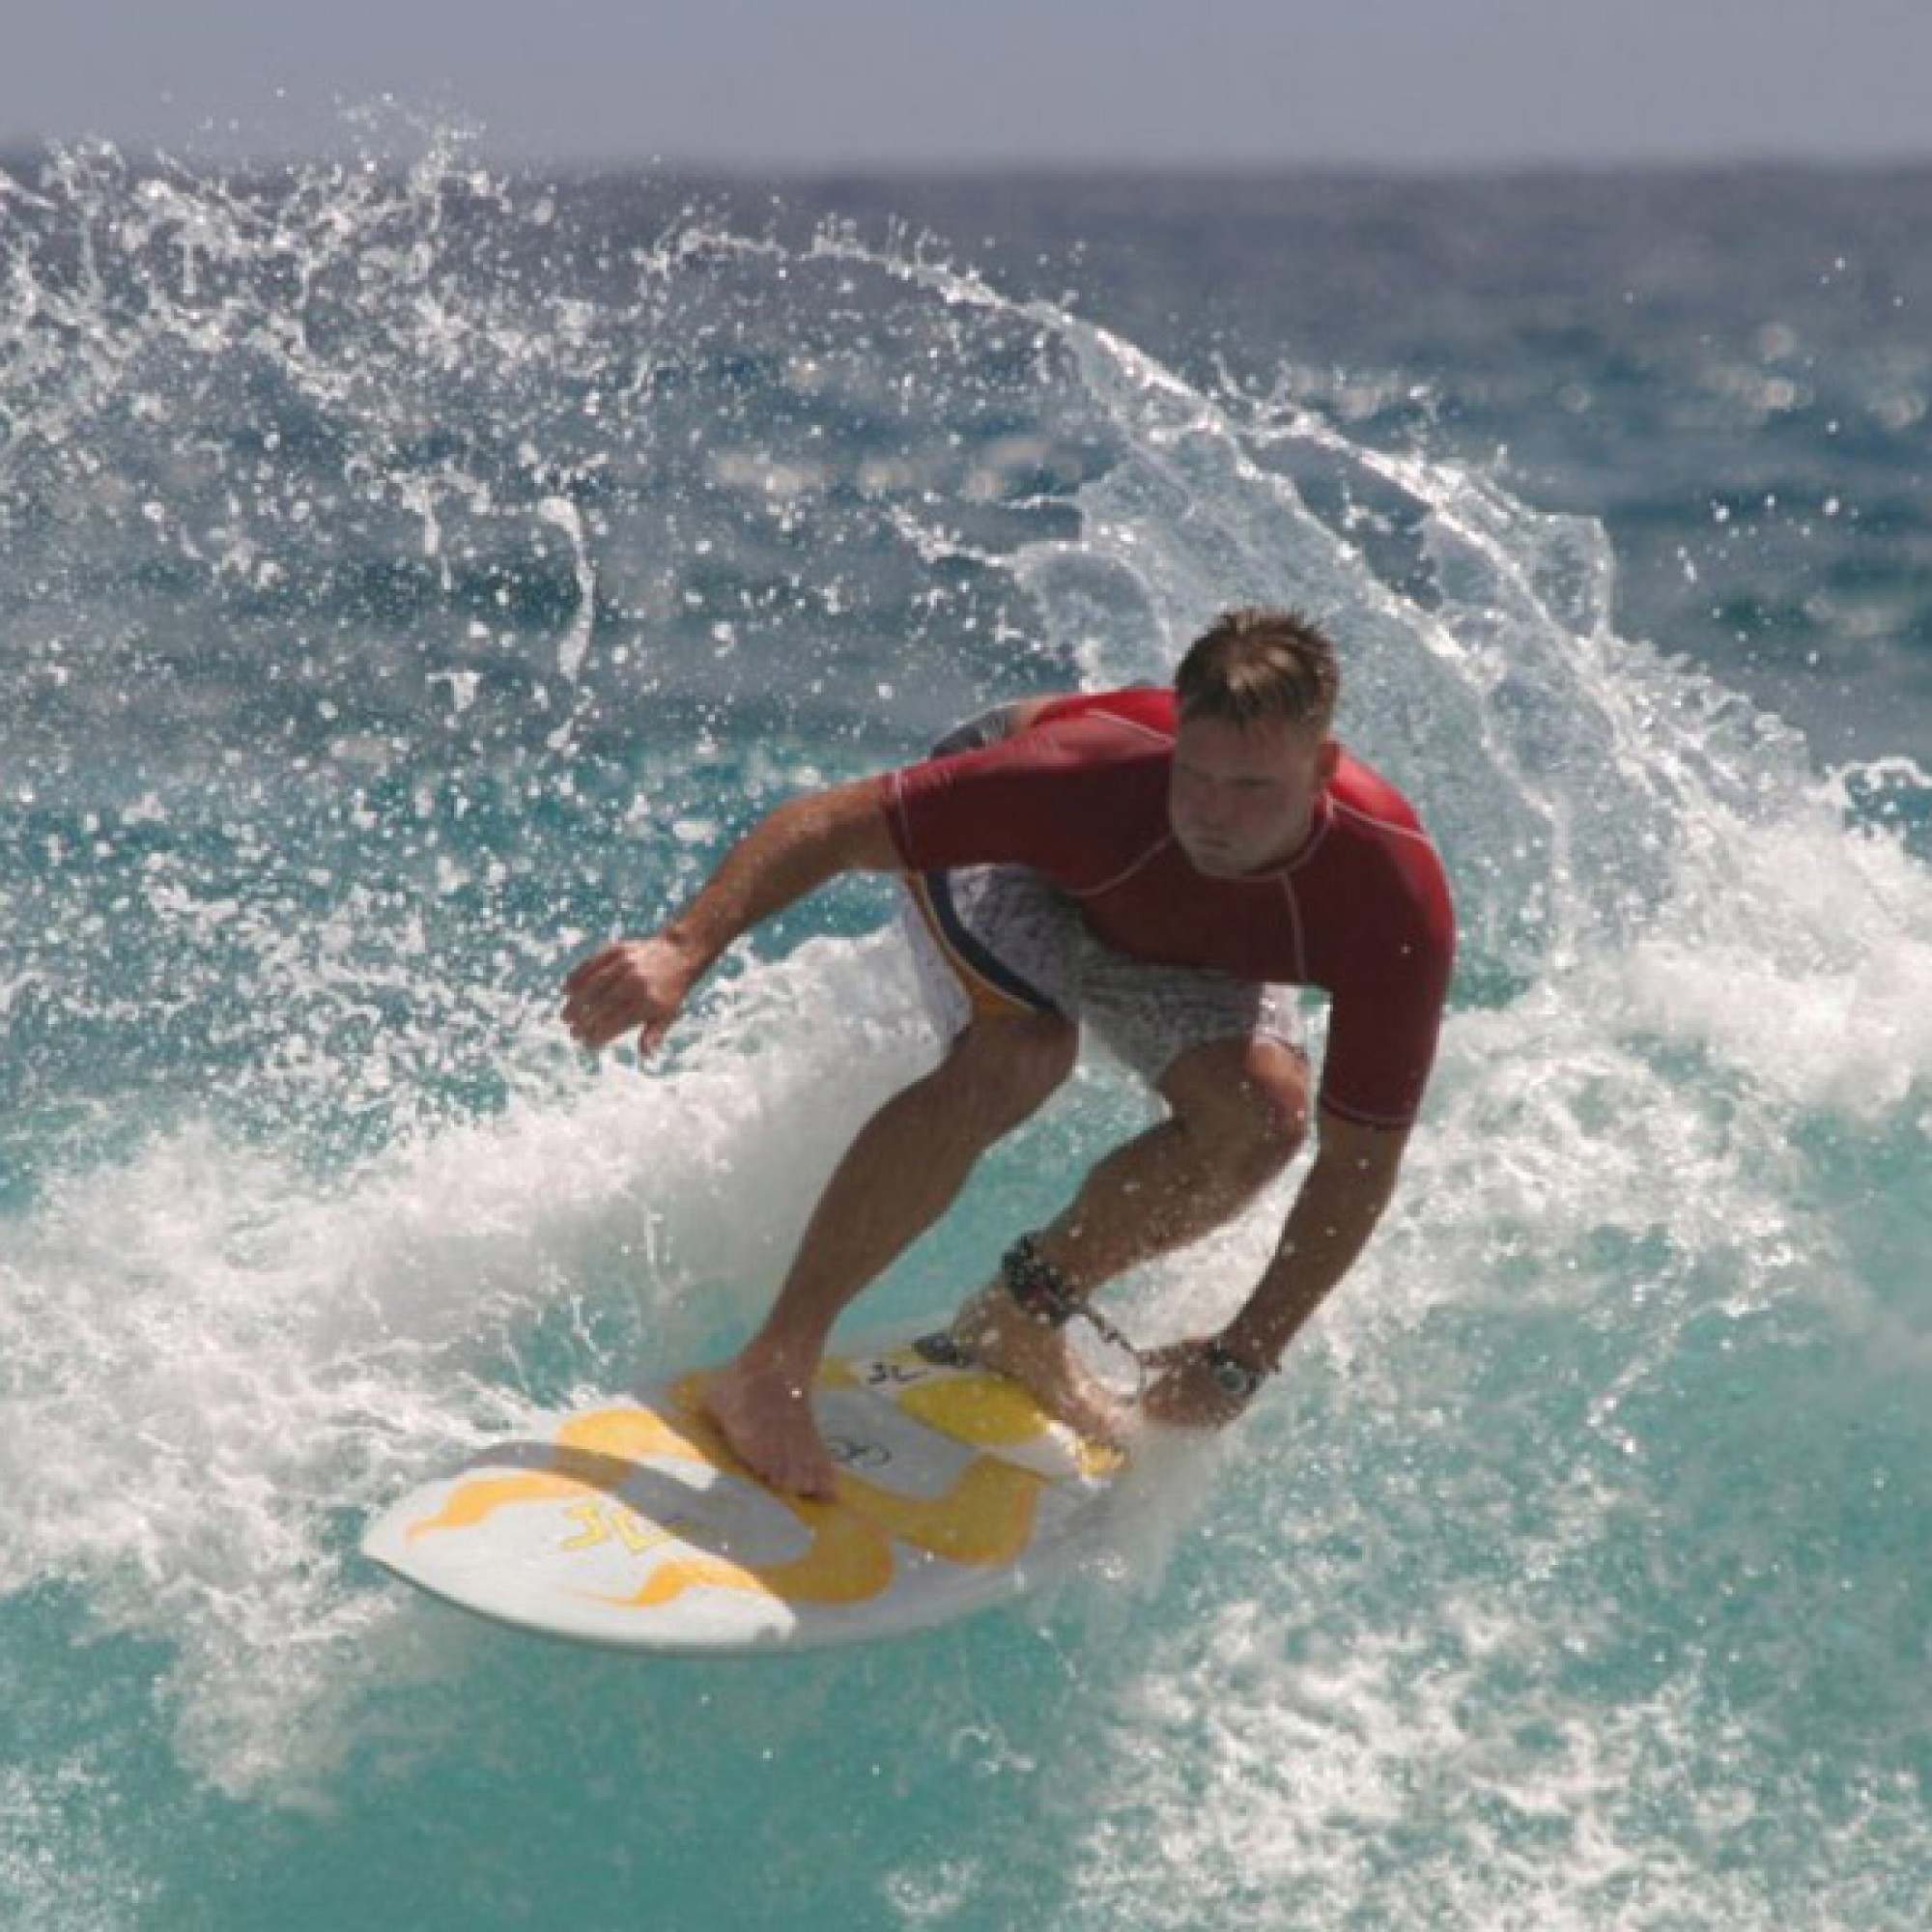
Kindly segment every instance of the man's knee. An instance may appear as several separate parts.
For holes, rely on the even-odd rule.
[[[1305,1144],[1309,1121],[1308,1066],[1300,1053],[1268,1037],[1213,1043],[1182,1055],[1162,1078],[1159,1089],[1177,1117],[1201,1143],[1215,1168],[1243,1189],[1260,1188],[1277,1177]]]
[[[1030,1117],[1065,1083],[1078,1057],[1078,1029],[1059,1014],[1042,1013],[1021,1017],[975,1020],[954,1039],[944,1067],[960,1106],[978,1115],[994,1131],[1005,1132]]]

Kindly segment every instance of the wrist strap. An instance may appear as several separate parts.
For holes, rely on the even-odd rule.
[[[1256,1394],[1268,1378],[1270,1370],[1258,1368],[1244,1361],[1231,1350],[1218,1338],[1208,1343],[1203,1351],[1204,1357],[1217,1384],[1231,1395],[1245,1400]]]

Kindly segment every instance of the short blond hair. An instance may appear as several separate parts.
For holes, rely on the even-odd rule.
[[[1242,725],[1272,719],[1310,727],[1326,736],[1340,696],[1340,670],[1334,644],[1317,623],[1297,611],[1245,606],[1225,611],[1189,648],[1176,673],[1176,688],[1181,719],[1212,718]]]

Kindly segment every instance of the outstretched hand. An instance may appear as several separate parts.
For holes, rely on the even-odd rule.
[[[615,941],[581,962],[566,979],[562,1019],[574,1038],[586,1049],[600,1050],[636,1028],[639,1054],[655,1051],[672,1023],[699,973],[684,947],[663,933],[649,938]]]

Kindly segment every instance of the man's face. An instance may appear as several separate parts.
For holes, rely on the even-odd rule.
[[[1243,726],[1215,719],[1195,719],[1179,724],[1174,752],[1168,808],[1171,824],[1182,851],[1198,871],[1210,876],[1232,877],[1265,869],[1291,857],[1308,835],[1316,796],[1334,771],[1339,748],[1313,728],[1271,719]]]

